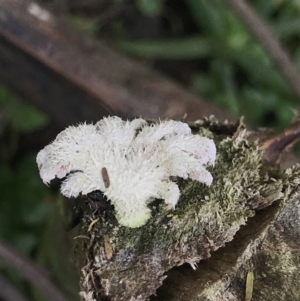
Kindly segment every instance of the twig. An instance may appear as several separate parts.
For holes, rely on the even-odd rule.
[[[297,121],[287,128],[282,132],[268,138],[262,142],[260,148],[263,152],[264,160],[268,162],[273,165],[275,164],[280,165],[284,160],[287,154],[295,144],[297,142],[300,140],[300,120],[298,119]]]
[[[20,254],[10,246],[4,242],[0,238],[0,258],[4,260],[7,265],[15,269],[22,275],[30,282],[38,288],[49,300],[62,301],[71,301],[50,281],[48,272],[42,268],[38,266],[33,262]]]
[[[289,57],[285,51],[281,46],[273,33],[267,25],[252,9],[244,0],[224,0],[227,4],[236,14],[240,19],[247,27],[254,37],[260,42],[262,46],[265,50],[270,56],[274,63],[277,67],[292,89],[295,95],[300,99],[300,75],[298,71],[294,66],[292,62]]]
[[[28,301],[28,299],[24,297],[18,289],[14,286],[4,277],[0,274],[0,288],[1,286],[0,295],[0,299],[6,301]]]

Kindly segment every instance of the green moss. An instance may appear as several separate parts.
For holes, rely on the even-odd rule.
[[[168,210],[164,203],[158,200],[149,205],[152,212],[152,216],[145,226],[134,229],[120,226],[114,216],[113,212],[107,211],[101,215],[91,231],[87,234],[87,229],[90,223],[90,216],[86,217],[81,230],[83,235],[89,235],[91,241],[80,248],[83,252],[85,248],[88,255],[88,260],[101,277],[101,285],[108,282],[117,286],[117,282],[126,279],[133,285],[126,292],[130,295],[135,295],[142,291],[142,286],[132,278],[151,282],[152,292],[161,282],[163,273],[174,266],[187,262],[194,266],[200,259],[209,257],[211,252],[221,247],[227,242],[231,241],[236,233],[249,217],[255,214],[255,209],[279,200],[284,200],[289,191],[288,176],[276,170],[267,169],[263,164],[262,155],[257,142],[248,142],[249,132],[245,129],[243,124],[238,124],[235,128],[231,125],[220,125],[214,120],[207,120],[200,126],[193,125],[193,130],[214,139],[217,147],[217,159],[214,167],[210,169],[214,179],[213,184],[209,187],[191,180],[178,180],[181,191],[181,196],[175,210]],[[103,236],[108,235],[114,253],[111,261],[106,258]],[[111,270],[125,273],[113,279],[106,272]],[[106,293],[112,293],[111,286]]]

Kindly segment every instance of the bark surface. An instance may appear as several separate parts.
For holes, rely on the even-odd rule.
[[[296,287],[297,271],[294,264],[298,263],[297,249],[287,251],[288,243],[275,228],[274,224],[283,232],[290,215],[285,213],[298,196],[298,176],[300,169],[296,167],[283,171],[264,163],[263,154],[259,147],[258,141],[251,142],[251,134],[240,121],[236,124],[221,124],[212,119],[197,122],[190,125],[194,133],[213,138],[217,146],[217,158],[215,167],[211,169],[214,179],[211,187],[190,181],[180,180],[181,197],[175,210],[168,210],[162,202],[158,200],[149,205],[152,210],[152,218],[146,225],[137,229],[131,229],[118,225],[111,209],[102,210],[94,215],[86,213],[80,232],[76,239],[76,261],[81,270],[81,299],[86,301],[95,300],[188,300],[244,300],[247,287],[247,298],[252,295],[254,300],[280,300],[268,293],[274,284],[271,279],[282,272],[282,277],[276,277],[278,292],[287,296],[296,294],[292,287]],[[294,241],[299,229],[298,215],[299,210],[294,211],[290,243]],[[254,286],[250,279],[245,285],[247,275],[254,270]],[[262,281],[261,287],[265,287],[265,291],[255,290],[258,281]],[[290,276],[291,282],[285,283]]]

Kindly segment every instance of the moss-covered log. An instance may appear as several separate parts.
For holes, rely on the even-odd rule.
[[[273,205],[257,212],[255,216],[249,219],[246,226],[241,227],[231,242],[224,247],[213,253],[210,259],[200,262],[197,270],[193,271],[187,266],[172,269],[167,274],[167,278],[163,285],[157,290],[156,295],[151,297],[150,301],[164,301],[168,300],[177,301],[183,300],[196,301],[230,301],[234,300],[259,301],[291,301],[300,300],[300,291],[299,286],[300,272],[299,268],[300,260],[300,245],[299,241],[300,225],[300,203],[299,198],[300,168],[296,166],[286,171],[289,183],[289,198],[285,203],[277,202]],[[252,272],[254,276],[254,281],[247,284],[247,277]],[[247,296],[247,291],[251,293]]]
[[[269,206],[276,201],[275,205],[268,208],[274,208],[263,219],[259,218],[253,222],[258,227],[248,230],[251,235],[245,235],[242,245],[247,249],[251,240],[261,237],[283,203],[297,192],[296,188],[291,189],[296,169],[291,173],[278,170],[264,164],[262,153],[257,142],[250,142],[249,137],[250,133],[240,121],[235,125],[221,124],[211,119],[190,124],[194,133],[213,138],[217,147],[217,158],[215,167],[210,170],[215,180],[210,188],[190,180],[180,181],[181,197],[175,210],[169,210],[159,199],[148,206],[152,209],[152,217],[143,227],[132,229],[118,225],[111,209],[84,216],[79,235],[76,238],[76,261],[81,270],[81,299],[85,301],[98,300],[147,300],[162,284],[167,272],[174,267],[187,263],[195,269],[201,260],[209,258],[213,252],[232,240],[238,231],[258,209]],[[175,282],[178,287],[172,287],[176,294],[159,300],[214,300],[199,298],[202,286],[198,286],[192,297],[187,285],[182,285],[180,290],[180,283]],[[238,269],[231,261],[224,264],[232,272]],[[202,269],[197,269],[195,273],[200,274]],[[203,277],[204,282],[212,279]],[[237,254],[234,258],[241,258]]]

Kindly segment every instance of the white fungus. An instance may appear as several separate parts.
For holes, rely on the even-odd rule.
[[[180,177],[184,179],[188,178],[209,185],[213,182],[212,174],[205,169],[205,165],[213,165],[216,157],[216,148],[213,140],[197,135],[193,135],[188,125],[182,122],[170,120],[154,124],[148,124],[144,119],[135,119],[131,121],[124,121],[118,117],[107,117],[94,124],[81,124],[77,126],[70,126],[59,134],[54,141],[37,154],[37,163],[40,171],[40,175],[45,184],[56,178],[65,178],[61,186],[61,193],[68,197],[76,197],[81,194],[85,195],[96,190],[101,190],[114,206],[117,219],[121,225],[134,228],[144,225],[151,216],[151,211],[147,205],[155,199],[163,199],[165,203],[174,208],[178,201],[180,194],[177,184],[170,179],[170,177]]]

